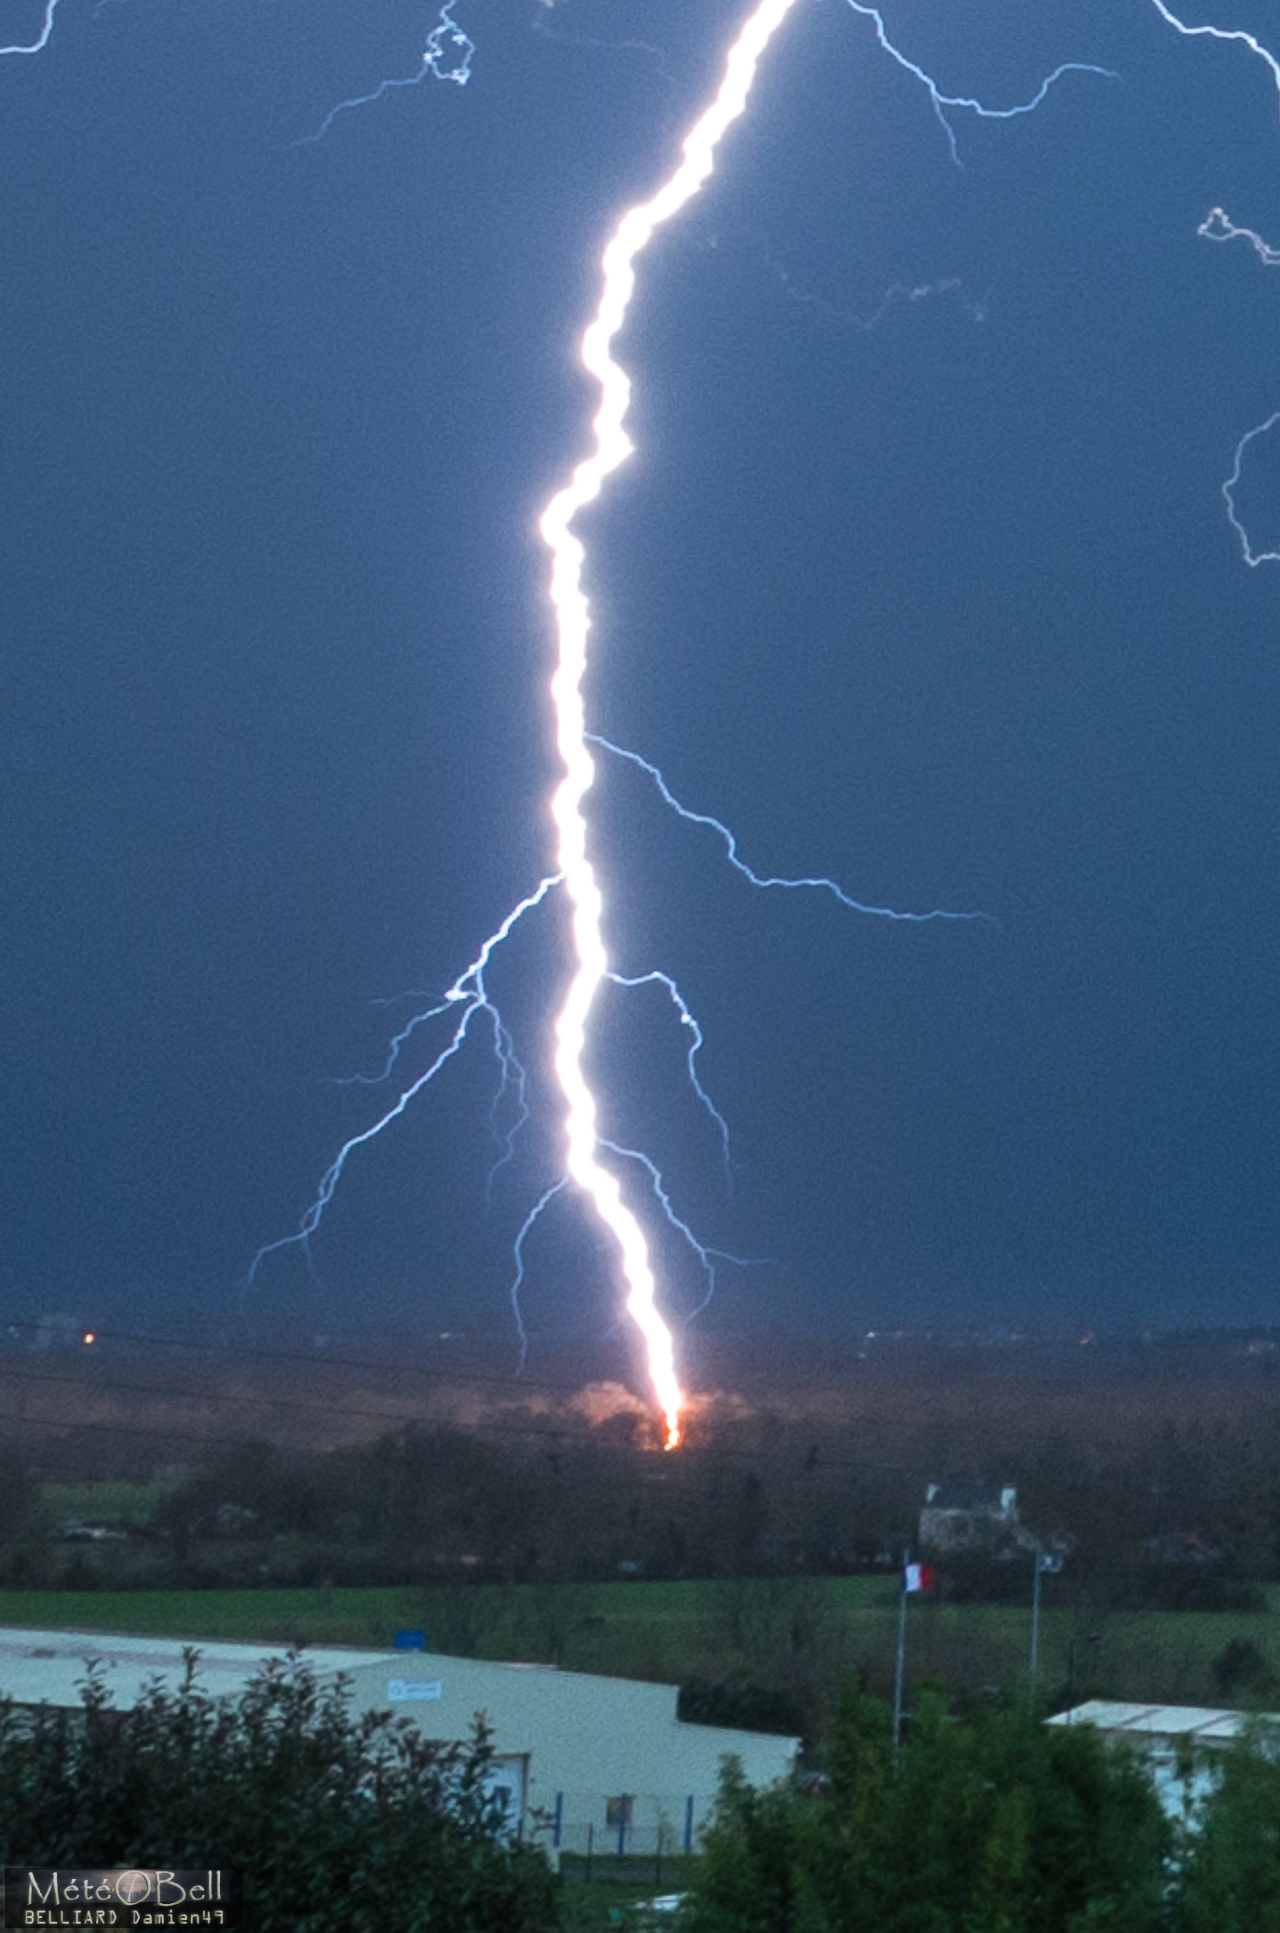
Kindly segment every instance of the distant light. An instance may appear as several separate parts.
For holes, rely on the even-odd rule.
[[[96,1340],[96,1336],[94,1332],[90,1331],[82,1334],[82,1343],[85,1345],[92,1345]]]

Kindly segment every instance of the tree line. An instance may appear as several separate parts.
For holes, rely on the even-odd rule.
[[[957,1476],[957,1445],[924,1426],[891,1466],[868,1458],[853,1427],[769,1417],[731,1418],[672,1457],[647,1447],[641,1421],[627,1414],[571,1437],[549,1429],[504,1436],[437,1427],[399,1429],[366,1447],[307,1454],[251,1439],[194,1451],[143,1533],[78,1553],[55,1548],[28,1449],[0,1450],[0,1583],[14,1586],[72,1582],[179,1586],[350,1583],[590,1583],[626,1576],[669,1579],[839,1575],[896,1564],[904,1544],[914,1544],[927,1480]],[[1280,1434],[1246,1421],[1237,1427],[1165,1424],[1148,1441],[1102,1448],[1080,1440],[989,1440],[975,1478],[1017,1485],[1024,1524],[1039,1538],[1064,1538],[1072,1555],[1055,1589],[1059,1603],[1081,1594],[1117,1607],[1256,1610],[1259,1582],[1280,1577]],[[992,1601],[1024,1590],[1016,1567],[963,1558],[950,1566],[946,1589],[967,1601]]]

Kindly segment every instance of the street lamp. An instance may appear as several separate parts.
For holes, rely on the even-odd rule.
[[[1039,1661],[1039,1635],[1041,1592],[1041,1579],[1044,1574],[1061,1572],[1063,1559],[1059,1553],[1047,1551],[1038,1543],[1033,1546],[1034,1559],[1029,1671],[1030,1685],[1034,1691],[1038,1675]]]

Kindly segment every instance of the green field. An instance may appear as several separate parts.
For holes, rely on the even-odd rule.
[[[464,1586],[453,1589],[366,1588],[120,1592],[92,1591],[0,1592],[0,1624],[259,1643],[385,1647],[400,1627],[426,1627],[430,1646],[446,1653],[556,1662],[567,1668],[677,1682],[744,1675],[761,1684],[824,1686],[855,1670],[881,1690],[891,1674],[897,1624],[897,1593],[893,1579],[867,1577],[837,1580],[774,1580],[757,1583],[639,1583],[599,1585]],[[1232,1638],[1247,1638],[1280,1676],[1280,1587],[1271,1587],[1266,1613],[1115,1612],[1086,1623],[1079,1613],[1047,1609],[1042,1616],[1040,1685],[1060,1693],[1072,1675],[1075,1689],[1135,1700],[1212,1704],[1248,1702],[1224,1698],[1210,1667]],[[1026,1609],[951,1605],[921,1597],[907,1603],[908,1671],[965,1690],[1025,1680],[1031,1619]]]
[[[77,1484],[49,1483],[40,1486],[41,1515],[48,1526],[77,1518],[82,1522],[139,1525],[150,1523],[163,1499],[179,1487],[181,1479],[175,1475],[158,1475],[147,1482],[115,1481],[89,1481]]]

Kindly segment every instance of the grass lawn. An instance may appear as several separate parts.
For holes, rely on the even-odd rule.
[[[370,1648],[390,1647],[395,1630],[420,1624],[421,1593],[413,1589],[369,1587],[322,1592],[315,1589],[104,1591],[0,1591],[0,1625],[11,1625],[285,1645],[293,1641]]]
[[[150,1523],[163,1499],[180,1485],[181,1479],[175,1475],[160,1475],[145,1483],[118,1481],[65,1484],[47,1483],[40,1487],[41,1514],[50,1526],[74,1519],[87,1523],[144,1525]]]
[[[620,1861],[596,1862],[589,1877],[584,1860],[568,1856],[562,1858],[562,1924],[567,1933],[604,1933],[604,1929],[629,1928],[638,1933],[643,1929],[675,1925],[674,1914],[645,1914],[644,1905],[658,1897],[678,1894],[688,1886],[694,1860],[678,1857],[665,1858],[655,1873],[652,1861]]]
[[[671,1682],[745,1674],[762,1683],[778,1682],[799,1667],[833,1682],[845,1671],[860,1671],[881,1691],[891,1678],[899,1603],[894,1579],[863,1577],[801,1584],[803,1601],[823,1613],[808,1639],[795,1640],[794,1580],[760,1584],[687,1582],[515,1587],[278,1589],[0,1592],[0,1624],[260,1643],[284,1648],[294,1642],[388,1649],[397,1628],[426,1628],[429,1645],[446,1653],[557,1662],[568,1668]],[[1085,1622],[1078,1613],[1047,1606],[1042,1614],[1039,1683],[1046,1692],[1064,1688],[1141,1701],[1197,1704],[1248,1703],[1247,1697],[1227,1698],[1209,1668],[1232,1638],[1248,1638],[1280,1677],[1279,1587],[1271,1587],[1266,1613],[1113,1612]],[[910,1677],[933,1676],[950,1685],[1004,1685],[1027,1676],[1030,1608],[958,1606],[915,1596],[907,1604],[907,1657]]]

